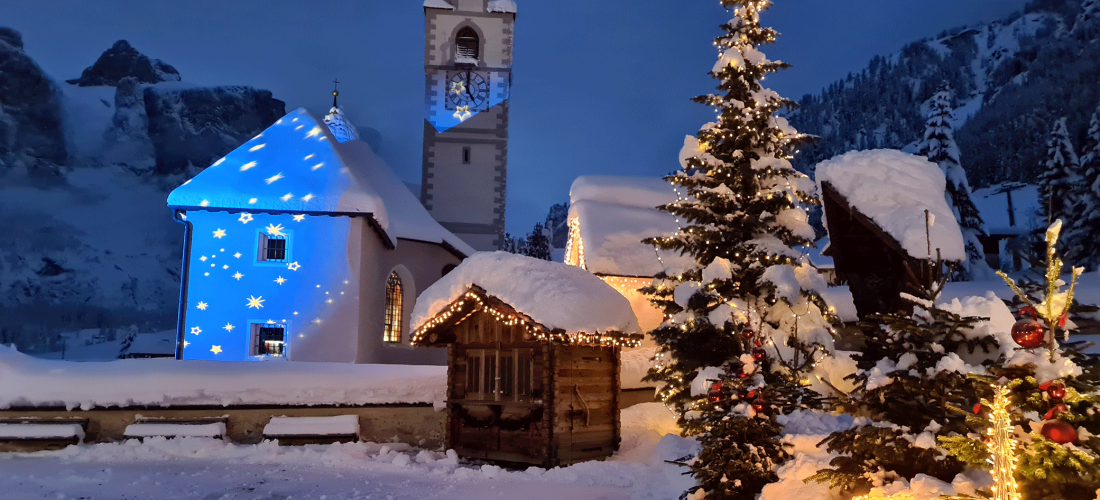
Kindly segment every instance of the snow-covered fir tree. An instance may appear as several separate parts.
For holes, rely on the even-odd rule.
[[[1066,256],[1070,262],[1084,266],[1090,270],[1096,269],[1100,263],[1100,252],[1095,243],[1100,240],[1100,106],[1092,116],[1080,159],[1081,180],[1073,184],[1072,189],[1075,206],[1073,211],[1077,218],[1070,221],[1070,227],[1067,232]],[[1100,0],[1097,0],[1097,8],[1100,9]]]
[[[859,324],[866,346],[854,356],[858,369],[851,377],[856,386],[844,403],[845,411],[868,420],[852,429],[834,433],[824,441],[829,452],[837,454],[830,462],[831,468],[820,471],[810,479],[826,483],[846,493],[865,494],[882,478],[902,478],[910,480],[920,473],[948,482],[964,470],[966,464],[937,447],[937,438],[967,436],[967,408],[993,394],[987,383],[967,376],[971,372],[984,370],[965,361],[983,357],[995,359],[999,352],[997,339],[978,324],[987,318],[963,316],[935,305],[943,285],[942,279],[920,297],[910,297],[916,309],[912,314],[900,313],[871,316]]]
[[[993,277],[993,272],[986,263],[984,252],[979,236],[985,235],[984,225],[979,212],[971,198],[971,192],[965,171],[960,162],[960,151],[955,141],[952,120],[953,101],[955,97],[953,89],[945,84],[925,103],[928,113],[920,154],[939,165],[947,180],[945,196],[948,204],[951,208],[962,231],[967,258],[954,277],[962,280],[987,279]]]
[[[794,103],[759,84],[765,76],[788,65],[767,59],[756,47],[776,41],[776,31],[760,26],[759,13],[771,5],[769,0],[721,0],[734,16],[714,42],[721,55],[710,73],[719,81],[718,92],[693,99],[717,111],[717,121],[704,125],[694,137],[689,136],[681,153],[681,170],[666,178],[679,193],[678,201],[659,207],[681,221],[679,233],[644,240],[660,249],[684,252],[692,256],[695,264],[684,269],[666,268],[645,291],[668,319],[651,333],[661,348],[659,363],[646,378],[662,382],[661,399],[677,412],[685,435],[696,435],[703,446],[701,454],[686,464],[699,483],[690,494],[716,499],[751,499],[776,478],[775,469],[791,456],[780,438],[783,426],[777,422],[777,415],[820,403],[820,395],[806,385],[805,372],[833,346],[819,291],[825,282],[793,247],[811,245],[814,234],[803,206],[814,202],[812,181],[791,167],[788,156],[801,135],[775,112]]]
[[[1056,120],[1047,143],[1048,152],[1044,170],[1039,177],[1040,216],[1042,220],[1052,222],[1059,219],[1066,220],[1075,220],[1073,211],[1075,202],[1073,198],[1075,183],[1081,182],[1079,174],[1080,163],[1066,126],[1066,117]],[[1041,241],[1042,232],[1036,234]]]

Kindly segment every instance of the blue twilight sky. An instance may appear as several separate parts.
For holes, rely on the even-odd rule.
[[[341,80],[341,105],[354,123],[375,128],[382,134],[381,153],[406,181],[420,183],[424,105],[422,0],[346,0],[319,2],[280,0],[192,0],[179,2],[136,0],[5,0],[0,3],[0,23],[22,31],[27,52],[57,80],[75,78],[117,39],[127,39],[137,50],[175,66],[186,82],[208,85],[243,84],[269,89],[291,109],[304,106],[319,114],[327,111],[333,77]],[[664,175],[677,167],[677,153],[684,138],[714,116],[708,109],[687,100],[714,87],[707,73],[717,56],[711,42],[729,16],[716,0],[516,0],[519,9],[515,37],[514,83],[511,100],[507,227],[511,233],[524,233],[544,217],[550,204],[567,200],[569,186],[576,176],[584,174]],[[1026,0],[778,0],[762,21],[784,34],[776,45],[764,49],[769,56],[795,65],[766,82],[785,96],[796,99],[860,69],[875,55],[892,53],[906,43],[960,25],[996,19],[1022,8]]]

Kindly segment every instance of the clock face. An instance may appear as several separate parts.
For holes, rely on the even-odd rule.
[[[478,73],[470,71],[463,71],[454,74],[447,80],[447,95],[450,102],[455,106],[468,106],[472,109],[476,109],[488,100],[489,88],[487,79]]]

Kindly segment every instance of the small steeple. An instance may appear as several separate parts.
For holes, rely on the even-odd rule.
[[[338,79],[334,80],[333,101],[333,105],[328,114],[324,117],[324,121],[338,142],[344,142],[352,140],[360,140],[357,131],[353,125],[347,121],[342,111],[337,104],[337,99],[339,92],[337,89]]]

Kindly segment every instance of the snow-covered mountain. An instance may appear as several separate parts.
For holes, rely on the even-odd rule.
[[[175,325],[183,228],[173,221],[165,203],[168,191],[283,116],[286,107],[268,91],[247,87],[201,87],[186,84],[169,64],[142,55],[123,40],[116,43],[76,79],[64,82],[45,74],[25,52],[17,31],[0,27],[0,235],[0,343],[15,343],[24,351],[47,351],[58,342],[56,332],[86,328],[113,328],[135,324],[148,328],[169,328]]]
[[[1066,115],[1077,138],[1083,136],[1089,116],[1100,102],[1100,88],[1095,84],[1100,76],[1100,0],[1036,0],[1027,5],[1024,12],[986,24],[957,28],[930,39],[913,42],[892,55],[873,58],[866,68],[824,89],[820,94],[802,97],[799,108],[789,119],[800,131],[820,136],[822,140],[803,148],[796,162],[806,170],[818,162],[852,149],[903,148],[916,142],[925,127],[922,105],[945,81],[956,90],[956,136],[972,187],[1007,181],[1033,179],[1045,150],[1044,142],[1055,119]]]

